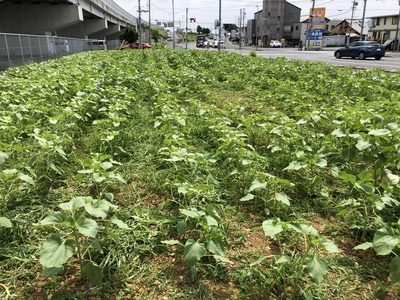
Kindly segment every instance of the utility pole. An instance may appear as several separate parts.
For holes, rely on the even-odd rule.
[[[257,32],[257,17],[259,6],[260,5],[256,5],[256,12],[254,20],[255,24],[255,48],[257,52],[258,43]]]
[[[151,29],[151,7],[150,9],[151,4],[151,0],[147,0],[149,1],[148,4],[149,20],[149,44],[151,47],[151,40],[152,36]]]
[[[352,28],[353,19],[355,7],[356,6],[358,5],[358,2],[354,0],[353,3],[352,8],[352,12],[351,17],[350,24],[348,31],[348,39],[346,45],[349,45],[350,41],[350,37]]]
[[[219,35],[218,42],[219,40],[218,45],[218,51],[220,51],[221,45],[221,32],[222,28],[221,17],[222,8],[221,10],[221,1],[223,0],[219,0],[219,21],[218,19],[219,25]]]
[[[173,49],[177,48],[176,47],[175,42],[175,19],[174,15],[175,17],[174,8],[174,0],[172,0],[172,13],[173,17],[172,15],[173,21]]]
[[[364,39],[362,39],[364,28],[364,22],[365,18],[366,6],[367,0],[364,0],[364,5],[362,18],[361,27],[360,41]],[[399,3],[400,5],[400,0]]]
[[[399,1],[399,13],[397,22],[396,31],[395,39],[394,44],[394,51],[399,52],[399,40],[398,42],[399,30],[400,14],[400,0]]]
[[[185,37],[186,41],[186,49],[188,49],[188,8],[186,8],[186,39]]]
[[[239,24],[239,51],[241,48],[241,32],[242,16],[242,9],[240,9]]]
[[[139,16],[138,20],[139,24],[138,23],[139,27],[139,49],[142,49],[142,45],[141,32],[142,31],[141,28],[141,8],[140,4],[141,6],[140,0],[138,0],[138,10]]]
[[[309,50],[310,50],[310,45],[311,33],[313,25],[313,20],[315,4],[315,0],[313,0],[312,8],[311,10],[311,14],[309,16],[309,22],[307,27],[306,44],[306,49]]]

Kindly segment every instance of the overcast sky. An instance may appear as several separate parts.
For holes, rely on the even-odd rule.
[[[155,20],[164,21],[173,21],[173,7],[172,2],[174,2],[175,20],[180,27],[184,28],[186,20],[186,8],[188,8],[188,18],[196,18],[196,23],[189,23],[188,27],[194,30],[198,25],[212,29],[214,22],[219,16],[219,0],[150,0],[151,6],[151,14],[152,24]],[[232,23],[239,24],[240,9],[244,8],[246,12],[245,20],[252,19],[256,10],[256,5],[262,10],[262,0],[249,0],[245,1],[235,0],[221,0],[222,12],[222,23]],[[315,7],[326,7],[326,16],[331,19],[343,19],[351,17],[352,0],[315,0]],[[395,14],[399,14],[399,0],[367,0],[366,7],[366,17]],[[112,0],[131,14],[138,17],[138,0]],[[302,9],[300,14],[307,15],[312,5],[312,0],[292,0],[288,2]],[[354,19],[359,19],[362,17],[365,0],[357,0],[358,4],[354,12]],[[140,0],[141,10],[149,10],[148,6],[149,0]],[[142,12],[142,18],[148,20],[149,16],[147,12]]]

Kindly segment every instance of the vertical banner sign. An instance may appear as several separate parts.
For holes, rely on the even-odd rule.
[[[325,14],[326,8],[324,7],[320,7],[322,8],[314,8],[313,12],[311,8],[310,10],[310,15],[312,15],[311,33],[310,40],[310,46],[311,48],[320,49],[322,45],[321,44],[322,40],[323,32],[324,31],[326,26],[325,19]]]

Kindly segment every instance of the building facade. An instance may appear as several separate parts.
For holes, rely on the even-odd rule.
[[[397,34],[397,38],[399,39],[400,33],[398,33],[399,27],[399,15],[397,14],[395,15],[378,16],[370,17],[372,20],[372,24],[368,31],[368,38],[376,40],[380,42],[383,42],[390,39],[395,39]]]
[[[246,36],[249,42],[254,43],[259,40],[261,45],[268,46],[271,40],[280,40],[287,44],[292,44],[298,42],[298,38],[300,35],[300,28],[298,25],[301,13],[301,9],[283,0],[264,0],[262,9],[254,14],[254,19],[247,23],[248,27]]]

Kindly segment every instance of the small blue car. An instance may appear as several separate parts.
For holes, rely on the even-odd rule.
[[[344,57],[350,57],[353,59],[357,58],[362,60],[368,57],[373,57],[377,60],[380,60],[385,54],[385,50],[383,46],[377,42],[373,41],[357,41],[349,44],[348,46],[335,50],[334,55],[337,59]]]

